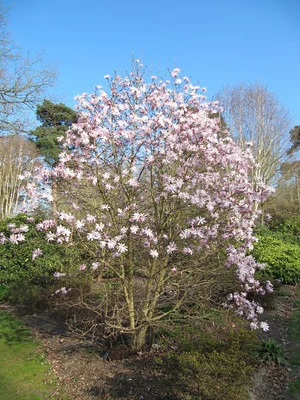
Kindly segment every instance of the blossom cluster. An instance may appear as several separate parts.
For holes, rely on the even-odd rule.
[[[26,240],[25,237],[24,233],[28,232],[28,228],[29,229],[27,225],[20,225],[22,226],[18,227],[17,228],[15,224],[8,224],[7,228],[11,232],[8,236],[1,232],[0,233],[0,244],[10,243],[13,244],[17,244]]]

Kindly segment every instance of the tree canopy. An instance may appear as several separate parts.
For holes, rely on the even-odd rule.
[[[61,142],[65,135],[67,129],[69,129],[72,124],[76,122],[77,114],[74,110],[62,103],[57,104],[45,99],[42,104],[37,106],[36,112],[37,118],[42,124],[30,133],[30,138],[36,145],[44,159],[49,165],[53,166],[57,164],[59,158],[59,154],[62,150]]]
[[[292,143],[292,145],[290,149],[289,150],[289,154],[291,154],[298,150],[298,149],[300,146],[300,126],[295,126],[290,132],[290,140]]]

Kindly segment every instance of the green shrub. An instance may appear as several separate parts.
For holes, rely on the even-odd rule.
[[[17,217],[8,219],[0,222],[0,232],[3,232],[6,236],[10,236],[10,230],[6,227],[10,224],[15,224],[17,228],[22,225],[27,225],[29,229],[25,234],[27,240],[16,245],[9,242],[0,245],[0,282],[3,284],[9,284],[16,281],[25,280],[37,285],[46,286],[54,282],[54,272],[59,271],[63,271],[66,263],[65,250],[60,246],[56,244],[48,242],[44,240],[44,234],[38,231],[34,224],[28,224],[26,215],[18,215]],[[39,248],[43,251],[43,256],[34,260],[32,258],[32,250]]]
[[[8,293],[8,289],[6,285],[4,285],[0,284],[0,301],[1,301],[5,300]]]
[[[35,312],[39,310],[43,310],[48,309],[51,303],[52,296],[50,295],[56,290],[49,286],[48,288],[36,285],[29,281],[25,280],[19,281],[12,282],[6,286],[6,291],[3,299],[13,304],[20,304],[24,307],[30,312]]]
[[[298,244],[300,245],[300,215],[290,218],[280,219],[278,218],[270,221],[269,227],[274,237],[282,240],[286,242]]]
[[[49,299],[55,290],[63,286],[69,286],[74,279],[80,279],[79,265],[86,262],[86,256],[80,248],[63,246],[54,242],[46,242],[44,233],[36,229],[36,223],[28,223],[26,215],[20,215],[0,222],[0,230],[7,238],[11,234],[8,224],[13,224],[17,227],[24,225],[28,225],[28,232],[25,233],[26,241],[21,242],[16,245],[9,242],[0,245],[0,283],[1,287],[0,294],[1,298],[17,303],[21,303],[27,306],[36,304],[40,306],[49,304]],[[41,256],[33,260],[32,254],[33,250],[38,248],[42,250]],[[67,273],[65,278],[57,280],[54,276],[54,272]]]
[[[245,386],[249,381],[250,375],[254,369],[244,360],[240,359],[239,355],[233,352],[212,350],[214,351],[206,353],[196,352],[192,353],[188,352],[182,353],[175,360],[174,366],[178,372],[177,379],[185,385],[187,391],[194,396],[195,399],[202,398],[209,400],[237,400],[246,399],[247,395],[245,391]]]
[[[284,356],[284,352],[282,347],[273,339],[266,339],[268,340],[263,340],[258,348],[258,356],[261,362],[271,363],[272,362],[279,365],[286,365],[287,361]]]
[[[236,319],[231,319],[231,321],[224,321],[223,326],[213,326],[206,332],[201,331],[192,327],[182,327],[181,333],[177,338],[177,350],[172,352],[166,357],[164,361],[160,361],[160,366],[164,365],[166,374],[170,376],[170,381],[169,385],[174,394],[174,398],[181,398],[215,400],[240,400],[248,398],[247,392],[245,388],[249,382],[251,374],[256,364],[255,355],[255,351],[258,341],[256,333],[244,328],[240,321]],[[184,329],[184,336],[182,333]]]
[[[258,261],[267,265],[265,269],[259,272],[261,275],[270,277],[274,279],[278,279],[285,284],[295,284],[300,281],[300,246],[296,244],[285,242],[282,240],[269,236],[259,236],[259,241],[254,245],[253,255],[256,259]]]

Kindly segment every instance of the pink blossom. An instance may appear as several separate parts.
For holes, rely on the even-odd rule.
[[[9,241],[13,244],[19,244],[17,243],[21,242],[25,241],[25,236],[22,234],[12,234],[11,236],[10,234]]]
[[[98,262],[93,262],[92,265],[92,270],[94,270],[98,269],[98,268],[100,265],[100,263]]]
[[[180,238],[185,239],[189,238],[191,235],[191,231],[190,229],[186,229],[180,233]]]
[[[56,231],[57,236],[62,236],[69,237],[71,235],[71,231],[67,228],[61,225],[60,225],[58,226],[57,227],[57,233]]]
[[[159,254],[157,250],[152,249],[151,251],[150,249],[150,253],[151,257],[156,258],[157,258]]]
[[[183,250],[183,252],[184,254],[188,254],[192,255],[193,254],[193,250],[192,249],[188,247],[184,247]]]
[[[5,244],[7,241],[7,239],[1,231],[0,236],[0,244]]]
[[[77,220],[75,224],[76,228],[78,229],[82,229],[85,225],[85,221],[83,220]]]
[[[256,320],[255,322],[251,322],[250,324],[250,328],[253,330],[255,330],[259,328],[258,322]]]
[[[68,294],[68,290],[64,287],[61,288],[55,291],[55,294],[59,294],[60,293],[65,296],[66,295]]]
[[[131,219],[132,221],[143,222],[146,220],[146,215],[144,213],[140,213],[136,212],[137,213],[134,213],[132,218]]]
[[[68,213],[62,212],[59,215],[59,219],[63,221],[64,220],[68,222],[69,222],[73,221],[74,217],[74,216]]]
[[[117,243],[116,244],[116,240],[112,240],[114,239],[110,240],[107,242],[107,246],[109,249],[113,249],[115,248]]]
[[[92,223],[96,221],[96,217],[91,215],[87,215],[87,219],[86,217],[87,222]]]
[[[128,247],[123,243],[118,243],[117,248],[118,253],[124,253],[128,251]]]
[[[175,242],[171,242],[167,247],[167,253],[170,254],[177,250],[177,246]]]
[[[266,284],[266,288],[267,292],[272,293],[274,290],[274,288],[271,282],[269,281],[267,281]]]
[[[50,232],[48,233],[47,233],[46,237],[48,242],[55,241],[56,237],[56,235],[54,233]]]
[[[152,238],[154,237],[154,234],[152,230],[148,228],[144,229],[143,228],[143,232],[147,237]]]
[[[134,234],[135,234],[139,231],[139,227],[137,225],[133,225],[130,227],[130,231]]]
[[[97,240],[101,238],[101,234],[97,231],[92,231],[94,232],[89,232],[87,235],[87,240],[91,241],[93,240]]]
[[[28,232],[29,229],[27,225],[22,225],[19,227],[11,227],[10,229],[12,233],[16,233],[16,234],[20,233],[24,233]]]
[[[51,219],[49,220],[45,220],[42,222],[37,224],[36,226],[37,230],[41,231],[50,229],[56,227],[56,221],[55,221]]]
[[[39,256],[43,254],[43,252],[40,248],[36,248],[38,249],[33,250],[32,255],[32,260],[34,260],[39,257]]]
[[[269,330],[269,326],[268,323],[267,323],[263,321],[264,322],[260,322],[260,328],[265,332],[267,332]]]
[[[259,306],[257,306],[256,309],[257,314],[262,314],[264,311],[263,307]]]
[[[130,178],[128,181],[128,185],[134,187],[138,187],[139,185],[138,181],[134,178]]]
[[[175,68],[171,71],[171,75],[173,78],[177,77],[180,72],[180,69],[179,68]]]
[[[98,224],[96,224],[96,230],[102,232],[105,227],[106,226],[102,223]]]

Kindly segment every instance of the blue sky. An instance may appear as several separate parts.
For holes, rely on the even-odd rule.
[[[267,86],[291,112],[294,124],[300,124],[300,0],[172,0],[115,0],[110,2],[101,0],[2,0],[3,7],[11,9],[8,15],[8,28],[14,41],[25,51],[29,51],[33,54],[42,52],[44,60],[49,64],[56,65],[58,76],[56,88],[52,92],[58,100],[74,107],[74,96],[83,92],[92,92],[95,86],[105,84],[104,74],[111,74],[116,70],[123,73],[130,68],[132,57],[141,59],[148,68],[151,74],[165,76],[167,70],[177,66],[196,83],[207,88],[209,98],[226,85],[258,82]]]

